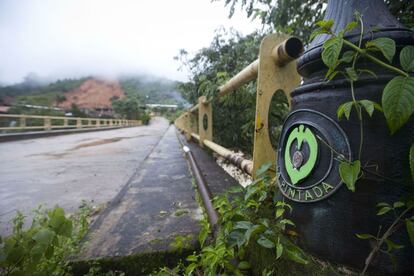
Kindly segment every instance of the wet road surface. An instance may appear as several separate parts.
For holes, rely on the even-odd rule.
[[[75,212],[84,199],[94,205],[104,204],[114,198],[131,177],[139,170],[140,166],[167,131],[169,125],[167,120],[159,117],[152,119],[150,125],[130,128],[76,134],[35,139],[0,143],[0,236],[11,232],[9,221],[15,216],[17,209],[28,215],[31,210],[42,204],[49,208],[59,205],[69,212]]]

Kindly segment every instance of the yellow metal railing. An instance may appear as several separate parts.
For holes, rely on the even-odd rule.
[[[300,83],[301,79],[296,69],[296,59],[303,53],[303,44],[299,39],[283,34],[272,34],[267,36],[263,39],[260,47],[259,58],[246,67],[222,86],[219,88],[218,97],[221,97],[235,91],[243,85],[257,78],[256,109],[255,130],[253,152],[253,160],[247,160],[235,154],[231,151],[213,142],[212,107],[212,103],[203,96],[199,98],[198,103],[176,119],[175,124],[178,129],[185,133],[188,140],[193,139],[197,140],[202,147],[206,147],[210,149],[236,165],[251,176],[255,177],[255,171],[262,165],[267,162],[276,163],[276,150],[271,145],[268,127],[268,116],[271,100],[274,93],[279,90],[283,91],[287,97],[290,106],[290,92],[294,90]]]
[[[124,127],[142,125],[141,121],[137,120],[113,119],[91,118],[70,117],[52,116],[29,115],[19,114],[0,114],[0,130],[42,130],[65,129],[97,128],[110,127]]]

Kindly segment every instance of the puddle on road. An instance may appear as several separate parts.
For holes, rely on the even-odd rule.
[[[123,137],[117,137],[106,139],[101,139],[94,141],[85,143],[81,143],[74,147],[69,149],[64,152],[60,153],[41,153],[28,155],[25,157],[40,156],[45,156],[50,157],[54,159],[59,159],[71,153],[72,152],[82,148],[92,147],[102,145],[119,142],[120,141],[126,139],[130,139],[140,137],[151,136],[153,135],[142,134],[140,135],[131,136]],[[82,141],[88,140],[92,140],[93,138],[91,139],[86,139]]]
[[[120,141],[124,139],[130,139],[134,137],[114,137],[116,138],[104,139],[86,143],[82,143],[70,149],[69,150],[69,151],[73,151],[82,148],[89,147],[113,143]]]

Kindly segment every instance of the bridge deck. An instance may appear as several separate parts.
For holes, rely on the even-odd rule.
[[[81,274],[88,271],[88,267],[95,261],[99,260],[103,268],[113,270],[119,269],[133,275],[150,273],[153,268],[176,263],[179,257],[197,248],[197,239],[202,211],[196,200],[193,181],[174,127],[169,125],[165,119],[155,118],[149,126],[70,135],[4,143],[0,144],[0,158],[3,160],[13,156],[10,162],[2,162],[0,169],[0,207],[3,214],[0,219],[4,222],[6,217],[12,218],[15,208],[26,212],[44,202],[49,208],[58,203],[68,211],[75,211],[83,199],[94,202],[94,204],[109,202],[93,224],[86,238],[81,254],[76,259],[74,265],[74,274]],[[237,183],[216,164],[213,157],[193,143],[188,143],[201,170],[214,195],[218,194]],[[184,252],[171,245],[177,236],[189,240]],[[8,224],[2,222],[1,231],[9,231]]]
[[[112,200],[138,168],[158,142],[166,131],[169,125],[166,119],[160,118],[154,118],[150,125],[136,127],[42,138],[0,143],[0,235],[5,235],[11,233],[9,220],[15,215],[17,209],[27,215],[41,203],[50,209],[57,204],[62,207],[68,212],[76,212],[83,199],[93,205],[104,204]],[[26,222],[30,222],[29,216]]]
[[[195,199],[195,194],[189,169],[176,135],[174,126],[170,126],[162,138],[140,167],[136,174],[129,180],[127,184],[111,204],[93,225],[87,237],[83,252],[80,257],[82,261],[99,260],[109,262],[112,269],[125,269],[125,265],[113,258],[121,256],[138,257],[142,264],[144,258],[146,262],[157,262],[159,266],[165,265],[172,261],[170,256],[165,253],[172,252],[173,257],[177,250],[172,244],[176,237],[184,237],[188,239],[187,248],[195,249],[199,228],[199,221],[202,217],[202,211]],[[143,266],[135,261],[135,273],[139,274],[151,272],[153,266],[147,265]],[[81,270],[80,261],[76,267]],[[154,261],[153,254],[158,255]]]

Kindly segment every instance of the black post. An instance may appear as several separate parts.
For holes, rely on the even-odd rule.
[[[370,241],[358,239],[355,235],[367,233],[377,235],[379,225],[384,230],[394,221],[393,215],[377,216],[377,203],[382,202],[392,203],[398,201],[404,194],[411,193],[414,186],[410,173],[408,158],[409,149],[414,140],[414,122],[413,115],[408,123],[393,135],[389,133],[383,113],[375,112],[373,117],[363,116],[364,141],[361,163],[364,168],[364,177],[357,182],[355,192],[351,192],[341,181],[339,174],[339,158],[357,159],[360,141],[359,120],[354,112],[349,120],[337,120],[336,111],[340,104],[351,101],[350,83],[340,76],[329,82],[324,80],[327,69],[321,59],[322,45],[330,36],[320,34],[308,47],[298,63],[298,70],[304,78],[304,83],[292,93],[292,111],[284,125],[281,136],[278,163],[279,186],[285,198],[294,207],[291,217],[296,224],[302,246],[319,257],[338,263],[362,269],[365,261],[372,248]],[[364,24],[363,41],[382,37],[392,38],[396,43],[398,49],[392,64],[399,66],[399,53],[404,46],[414,44],[414,33],[400,24],[390,13],[382,0],[329,0],[325,19],[333,19],[335,23],[333,29],[337,33],[353,20],[355,11],[361,13]],[[390,273],[405,275],[414,275],[414,251],[404,227],[400,227],[391,237],[392,242],[406,246],[396,252],[397,270],[395,270],[388,256],[380,252],[371,264],[370,272],[379,274]],[[357,100],[366,99],[380,103],[384,85],[396,75],[362,59],[357,66],[369,69],[376,73],[378,78],[368,75],[361,76],[356,85],[355,93]],[[352,42],[357,43],[361,31],[357,28],[345,37]]]

